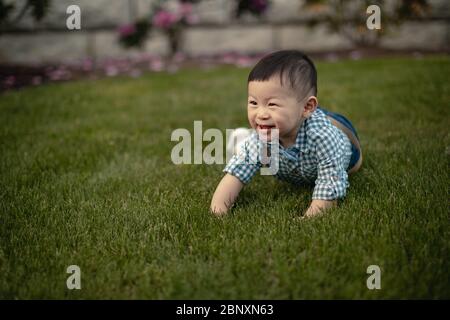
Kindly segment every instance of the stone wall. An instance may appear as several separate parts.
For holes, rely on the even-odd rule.
[[[30,19],[24,19],[17,28],[26,31],[0,35],[0,62],[23,63],[66,61],[94,55],[99,58],[111,56],[121,56],[137,54],[138,50],[125,50],[118,45],[116,27],[146,14],[149,10],[152,0],[59,0],[54,2],[50,11],[43,22],[35,23]],[[250,53],[289,48],[297,48],[307,51],[317,51],[350,49],[353,44],[341,35],[331,32],[324,26],[319,25],[311,29],[303,22],[309,15],[301,10],[301,1],[291,0],[274,0],[266,19],[259,24],[255,18],[247,16],[240,23],[232,19],[233,1],[221,0],[203,0],[195,9],[201,23],[187,28],[184,35],[183,49],[188,55],[211,54],[227,51],[238,51]],[[450,19],[433,19],[424,21],[410,21],[403,24],[400,28],[394,29],[382,39],[381,46],[390,49],[433,50],[448,50],[450,23]],[[163,55],[167,53],[168,46],[164,35],[155,30],[145,45],[143,50],[151,54]],[[76,3],[81,9],[82,31],[69,31],[65,29],[66,7]],[[434,0],[431,14],[450,17],[448,1]],[[18,0],[19,5],[25,0]]]

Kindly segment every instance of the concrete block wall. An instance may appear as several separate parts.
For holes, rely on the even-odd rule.
[[[168,52],[167,38],[160,32],[154,29],[146,42],[143,50],[126,50],[119,46],[116,27],[148,13],[153,0],[60,0],[52,2],[52,8],[42,23],[35,23],[30,19],[24,19],[18,27],[23,29],[40,30],[34,33],[30,32],[4,34],[0,36],[0,63],[27,63],[68,61],[94,55],[99,58],[132,55],[144,51],[151,54],[163,55]],[[296,48],[308,51],[322,51],[348,49],[352,48],[352,43],[339,34],[331,32],[322,24],[310,29],[306,24],[288,23],[294,19],[305,18],[310,14],[301,11],[301,1],[289,0],[272,0],[272,7],[263,23],[257,23],[256,19],[250,16],[244,17],[244,22],[237,22],[232,19],[233,5],[234,1],[224,0],[203,0],[194,9],[202,24],[185,28],[182,50],[189,55],[212,54],[228,51],[237,51],[250,53],[289,48]],[[382,39],[380,46],[391,49],[430,50],[448,50],[450,41],[450,19],[439,19],[422,22],[416,21],[405,22],[400,28],[394,29]],[[70,31],[65,29],[67,15],[66,8],[73,3],[81,7],[82,31]],[[433,9],[432,13],[450,17],[448,1],[435,0],[431,1]],[[26,0],[16,0],[19,5]]]

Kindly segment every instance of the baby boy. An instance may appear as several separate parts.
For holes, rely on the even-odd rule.
[[[264,153],[273,167],[277,168],[274,174],[277,178],[297,184],[314,183],[314,189],[311,202],[305,213],[305,217],[310,217],[336,205],[337,200],[344,197],[349,186],[348,175],[358,170],[362,162],[362,155],[358,137],[355,129],[348,119],[339,114],[331,112],[319,107],[317,95],[317,71],[312,61],[300,51],[292,50],[284,50],[267,55],[258,62],[250,73],[248,79],[248,99],[247,112],[249,123],[255,131],[248,136],[241,151],[233,156],[224,169],[225,175],[218,185],[211,202],[211,211],[218,216],[225,214],[233,205],[243,187],[265,166]],[[272,165],[275,160],[277,166]],[[271,141],[275,137],[277,141]]]

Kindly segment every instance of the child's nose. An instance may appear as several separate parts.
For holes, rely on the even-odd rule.
[[[267,108],[259,108],[257,115],[257,117],[261,119],[265,119],[269,118],[269,114],[266,109]]]

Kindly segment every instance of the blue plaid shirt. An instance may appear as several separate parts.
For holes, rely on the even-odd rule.
[[[344,197],[349,186],[347,171],[352,153],[350,140],[342,131],[333,125],[322,111],[317,109],[309,118],[305,119],[298,132],[295,144],[287,148],[279,144],[279,157],[269,160],[274,161],[278,160],[278,172],[274,175],[278,178],[295,184],[310,183],[315,183],[312,199],[333,200]],[[237,177],[242,183],[247,184],[257,173],[262,166],[260,159],[260,150],[265,144],[258,138],[258,134],[254,131],[246,140],[241,153],[232,157],[223,171]]]

